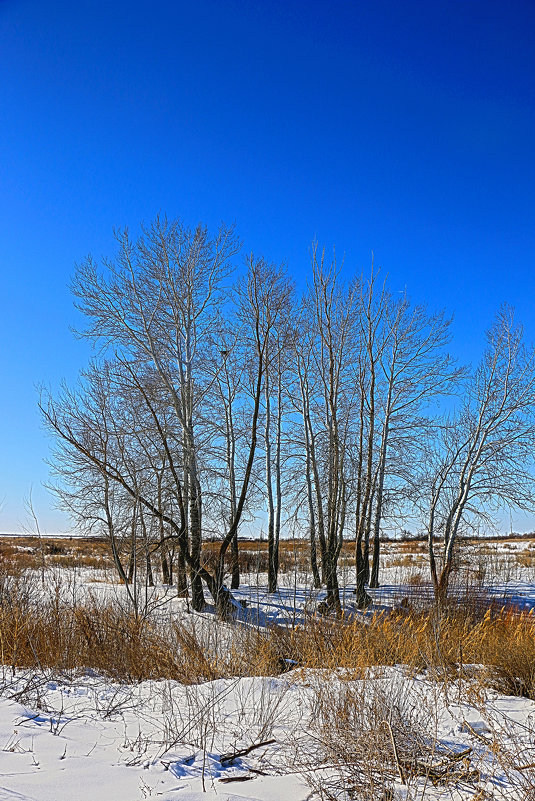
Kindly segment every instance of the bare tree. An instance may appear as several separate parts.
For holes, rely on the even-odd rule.
[[[216,568],[212,573],[201,562],[203,506],[203,463],[211,457],[205,445],[218,433],[210,420],[207,399],[213,391],[214,375],[206,368],[208,343],[216,328],[215,305],[223,302],[221,281],[228,275],[227,257],[237,247],[226,230],[211,241],[204,230],[188,231],[178,224],[156,221],[134,245],[122,234],[118,259],[107,265],[107,277],[100,276],[93,262],[87,262],[78,274],[74,290],[91,322],[87,335],[114,348],[111,371],[113,382],[102,380],[101,363],[95,363],[78,392],[65,391],[57,398],[44,395],[40,406],[45,420],[56,436],[63,465],[82,464],[120,488],[136,510],[148,569],[148,533],[160,532],[159,548],[173,538],[190,570],[193,608],[204,609],[203,581],[208,588],[221,615],[232,613],[232,599],[224,584],[225,553],[236,535],[248,494],[254,461],[269,339],[280,314],[276,300],[281,285],[278,271],[263,260],[249,256],[246,273],[231,307],[238,315],[245,339],[244,359],[249,366],[247,400],[243,409],[248,441],[244,451],[242,475],[235,481],[235,504],[219,549]],[[96,406],[92,398],[99,396],[102,400]]]
[[[227,521],[226,525],[230,525],[236,514],[237,504],[237,477],[240,447],[243,431],[239,421],[245,387],[245,356],[241,341],[241,329],[233,330],[222,321],[221,329],[214,343],[213,372],[214,376],[213,415],[218,430],[222,453],[212,462],[214,469],[213,480],[214,488],[219,494],[222,507],[220,518]],[[237,589],[240,585],[238,529],[236,529],[230,548],[231,552],[231,589]]]
[[[405,481],[411,456],[415,451],[415,446],[427,429],[427,420],[421,414],[436,397],[455,391],[462,373],[444,348],[449,341],[451,319],[446,318],[443,313],[429,314],[423,306],[412,307],[406,295],[394,303],[383,290],[380,301],[384,306],[384,324],[383,343],[379,354],[378,365],[381,375],[382,385],[376,480],[373,534],[373,561],[370,580],[370,587],[378,587],[379,581],[380,530],[384,511],[384,494],[390,451],[392,455],[390,473]]]
[[[306,495],[308,514],[308,526],[310,546],[310,559],[314,585],[318,590],[322,583],[322,579],[318,566],[317,539],[319,539],[322,570],[324,568],[326,545],[321,496],[318,497],[317,491],[320,485],[319,470],[316,453],[314,428],[312,422],[311,401],[314,391],[311,387],[311,383],[314,379],[310,341],[305,323],[305,314],[299,321],[300,335],[295,337],[294,343],[295,351],[295,369],[298,381],[298,394],[295,403],[302,420],[303,435],[301,440],[305,455],[305,467]]]
[[[434,424],[429,418],[432,403],[465,379],[445,350],[449,337],[449,319],[411,304],[405,296],[393,299],[373,268],[369,279],[343,283],[340,267],[313,244],[311,282],[297,313],[292,285],[283,268],[250,255],[242,279],[231,285],[232,260],[240,247],[232,229],[223,227],[212,237],[202,226],[190,231],[178,221],[158,219],[133,242],[126,231],[117,234],[118,254],[100,267],[89,257],[77,270],[72,291],[88,323],[83,333],[99,350],[76,390],[65,388],[55,397],[44,391],[41,402],[43,418],[56,437],[55,465],[61,501],[86,527],[106,533],[117,570],[137,609],[159,574],[168,587],[176,580],[180,596],[188,594],[188,570],[193,609],[203,610],[208,589],[221,616],[233,614],[232,590],[239,586],[238,536],[248,518],[266,516],[268,540],[268,590],[277,589],[280,539],[289,520],[300,526],[305,508],[314,585],[326,587],[325,611],[341,612],[337,565],[347,530],[355,531],[356,601],[363,608],[371,602],[366,586],[378,586],[381,529],[392,514],[410,514],[422,495],[413,488],[427,489],[429,557],[437,597],[446,595],[458,532],[476,516],[505,504],[530,509],[533,430],[533,355],[525,349],[510,312],[503,310],[489,335],[489,348],[480,369],[464,385],[463,406],[453,419]],[[209,561],[202,543],[207,536],[220,540],[214,563]],[[436,533],[445,537],[441,561],[433,552]],[[414,478],[423,453],[427,475]],[[425,439],[435,430],[435,447]],[[226,587],[230,563],[231,589]]]
[[[340,283],[336,260],[326,263],[324,252],[319,255],[315,244],[312,251],[312,284],[306,303],[306,313],[310,316],[312,330],[311,351],[314,371],[317,375],[317,396],[314,400],[315,413],[312,417],[310,400],[304,399],[305,426],[309,430],[306,439],[314,484],[319,535],[322,551],[322,570],[327,590],[326,609],[340,612],[340,604],[337,565],[343,542],[349,493],[347,477],[347,452],[350,428],[356,395],[352,374],[357,344],[355,338],[355,324],[357,286],[343,287]],[[311,387],[308,381],[303,387],[307,391]],[[302,367],[307,369],[307,363],[302,361]]]
[[[356,362],[355,379],[359,397],[357,422],[353,440],[353,450],[356,454],[353,460],[353,476],[355,515],[356,603],[362,609],[371,603],[371,599],[365,589],[369,579],[369,550],[373,503],[377,482],[378,468],[376,451],[378,406],[378,397],[380,390],[380,363],[385,345],[384,323],[388,300],[385,287],[376,295],[375,291],[376,275],[373,271],[367,284],[362,283],[358,301],[359,348]]]
[[[104,347],[113,348],[132,368],[133,374],[150,366],[157,374],[167,393],[182,431],[184,508],[191,551],[192,604],[195,610],[204,608],[204,598],[199,568],[202,540],[202,495],[200,483],[196,429],[198,418],[197,411],[207,390],[206,374],[203,368],[205,344],[212,331],[214,319],[213,310],[221,301],[222,283],[230,271],[230,261],[240,247],[232,229],[222,227],[214,238],[202,226],[190,231],[178,221],[157,218],[151,226],[144,228],[137,242],[132,242],[127,230],[117,233],[119,252],[117,258],[104,262],[105,274],[101,274],[90,257],[78,269],[72,286],[79,307],[90,324],[82,334]]]
[[[289,362],[287,352],[291,345],[292,325],[292,309],[293,287],[281,269],[274,277],[274,283],[278,291],[266,298],[265,321],[273,320],[269,337],[264,380],[264,413],[265,482],[268,518],[267,522],[268,546],[268,592],[275,592],[277,588],[279,564],[279,547],[282,507],[282,466],[281,461],[284,407],[283,400],[284,383],[288,373]]]
[[[535,351],[524,346],[521,327],[515,324],[512,309],[503,306],[487,336],[488,345],[480,365],[465,383],[460,411],[440,428],[440,438],[432,458],[432,469],[428,472],[429,502],[427,531],[431,575],[437,600],[443,601],[447,595],[456,543],[462,527],[482,515],[488,515],[500,508],[533,509],[533,451],[535,444]],[[434,537],[440,532],[443,542],[440,564],[434,552]]]
[[[291,287],[280,268],[261,259],[257,259],[251,254],[248,258],[248,270],[246,279],[239,284],[237,292],[238,302],[238,316],[244,326],[244,333],[250,344],[251,352],[255,356],[251,373],[251,385],[249,393],[252,401],[252,411],[250,429],[250,441],[247,450],[247,459],[241,483],[241,488],[237,496],[236,513],[220,546],[216,579],[217,587],[223,586],[225,553],[236,535],[237,529],[243,513],[252,475],[254,459],[256,451],[260,409],[270,345],[274,332],[280,328],[291,292]]]

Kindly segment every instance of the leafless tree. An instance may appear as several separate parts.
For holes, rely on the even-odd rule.
[[[133,373],[150,366],[166,389],[182,431],[183,445],[183,486],[185,510],[192,560],[191,564],[192,604],[196,610],[205,606],[199,572],[202,537],[202,509],[196,431],[197,409],[206,390],[204,369],[204,345],[213,327],[213,310],[221,301],[222,283],[230,271],[230,261],[240,247],[232,230],[222,226],[215,237],[210,237],[206,229],[200,226],[191,231],[178,221],[157,218],[153,224],[145,228],[137,241],[132,243],[127,230],[117,233],[119,251],[116,259],[104,261],[104,271],[100,272],[90,257],[78,268],[73,285],[74,298],[89,324],[82,334],[101,346],[116,351],[123,360],[133,365]]]
[[[412,306],[405,295],[395,302],[383,291],[380,301],[384,308],[383,342],[377,359],[382,383],[380,403],[377,454],[377,470],[373,532],[373,561],[370,580],[370,587],[377,587],[379,582],[380,529],[384,511],[384,492],[390,455],[390,474],[406,483],[405,477],[412,472],[407,467],[418,443],[427,430],[427,420],[423,413],[437,397],[454,392],[462,374],[445,348],[450,338],[450,321],[443,313],[429,314],[423,306]]]
[[[119,234],[119,256],[106,264],[104,276],[90,259],[78,271],[73,290],[90,324],[85,334],[113,354],[114,370],[123,383],[105,396],[106,425],[113,425],[114,451],[112,464],[93,433],[101,428],[101,414],[96,415],[90,401],[98,375],[98,366],[79,393],[65,391],[60,398],[44,397],[41,407],[45,420],[61,442],[66,460],[76,454],[118,485],[143,509],[171,531],[191,572],[192,604],[196,610],[205,607],[202,580],[206,583],[221,613],[229,614],[232,601],[224,585],[224,564],[226,551],[235,536],[245,507],[257,444],[257,434],[269,336],[277,318],[266,299],[277,295],[278,273],[262,260],[249,256],[247,274],[236,296],[236,307],[249,347],[247,358],[250,368],[248,441],[244,471],[237,486],[235,511],[220,546],[217,566],[213,574],[201,564],[203,487],[201,482],[202,446],[207,437],[199,435],[206,423],[206,400],[213,388],[213,376],[206,370],[207,358],[206,347],[215,332],[215,308],[223,305],[223,283],[229,272],[229,259],[238,247],[229,229],[223,229],[211,240],[203,227],[191,232],[179,223],[157,220],[133,244],[126,233]],[[164,470],[172,479],[175,508],[162,507],[155,477]],[[150,462],[150,442],[157,441],[157,465]],[[125,420],[125,403],[133,420]],[[138,477],[141,463],[143,480]]]
[[[294,340],[295,356],[295,368],[297,383],[295,404],[302,421],[302,438],[296,436],[296,442],[301,441],[305,456],[304,470],[306,486],[306,498],[308,514],[308,527],[310,546],[310,561],[314,585],[318,590],[322,583],[318,563],[317,542],[319,538],[322,573],[325,565],[326,544],[321,497],[317,495],[320,485],[319,470],[316,452],[316,437],[312,420],[311,403],[316,389],[310,385],[316,379],[312,366],[312,353],[310,341],[310,334],[306,326],[306,314],[298,320],[299,334]]]
[[[239,492],[237,496],[236,513],[220,546],[216,580],[216,587],[223,587],[225,553],[236,535],[237,529],[243,513],[251,480],[256,449],[261,401],[272,333],[280,327],[291,288],[280,268],[261,259],[257,259],[251,254],[248,258],[248,272],[245,280],[240,283],[237,290],[238,308],[238,317],[243,324],[244,335],[249,342],[251,355],[254,354],[253,368],[251,372],[251,385],[249,393],[252,401],[252,412],[249,432],[250,440],[247,450],[247,459]]]
[[[355,338],[355,322],[357,291],[356,284],[345,288],[341,283],[335,258],[328,264],[324,252],[319,253],[315,244],[312,250],[312,282],[305,306],[311,327],[311,364],[301,359],[304,420],[308,462],[311,467],[315,496],[315,505],[322,558],[322,571],[327,590],[326,609],[340,612],[340,604],[337,565],[343,542],[349,496],[347,454],[351,421],[357,394],[352,375],[357,344]],[[307,396],[311,386],[307,373],[311,366],[317,378],[315,385],[317,395],[312,402]]]
[[[226,525],[230,525],[236,514],[238,489],[237,484],[237,476],[244,431],[241,423],[243,394],[246,388],[246,358],[241,340],[241,329],[233,330],[222,320],[221,329],[214,341],[212,361],[213,365],[214,385],[212,409],[218,435],[212,443],[212,453],[219,443],[220,454],[210,461],[213,467],[212,478],[213,489],[219,496],[221,509],[218,522],[222,519],[227,521]],[[230,548],[231,554],[231,589],[237,589],[240,585],[238,529],[236,529]]]
[[[353,477],[355,517],[356,603],[361,608],[370,604],[371,599],[365,589],[369,579],[369,548],[373,506],[378,474],[377,445],[378,398],[380,391],[380,364],[385,346],[385,318],[388,302],[388,298],[384,285],[378,294],[375,290],[376,276],[372,270],[370,281],[361,283],[358,301],[357,325],[359,332],[359,344],[355,368],[355,383],[358,388],[358,414],[353,439]]]
[[[293,288],[283,271],[274,275],[274,287],[277,291],[266,298],[265,321],[271,321],[267,355],[265,366],[264,389],[264,426],[265,480],[267,505],[268,575],[268,592],[275,592],[277,587],[279,564],[279,544],[281,527],[282,505],[282,447],[284,404],[284,388],[289,366],[288,351],[291,345]]]
[[[379,585],[380,532],[389,515],[414,515],[425,490],[430,565],[437,598],[447,593],[455,543],[464,525],[500,506],[532,507],[531,460],[534,432],[533,353],[525,348],[510,311],[503,309],[489,335],[488,353],[470,380],[447,354],[450,320],[411,304],[405,295],[393,298],[373,267],[369,280],[343,281],[341,267],[313,245],[310,284],[298,309],[286,270],[250,254],[239,282],[230,279],[239,244],[231,228],[222,227],[213,237],[202,227],[191,230],[178,221],[156,220],[133,242],[127,231],[117,233],[118,255],[99,267],[90,257],[77,270],[72,290],[88,325],[82,332],[97,348],[97,355],[74,390],[66,387],[55,396],[43,391],[40,405],[45,422],[56,437],[55,469],[61,503],[89,529],[106,533],[118,573],[137,610],[161,568],[162,582],[188,594],[187,571],[194,610],[204,609],[206,588],[221,615],[233,614],[232,589],[239,587],[239,535],[248,519],[266,519],[268,539],[268,590],[277,589],[279,541],[289,520],[300,526],[305,515],[314,585],[326,587],[325,611],[341,612],[337,563],[348,531],[355,536],[356,602],[362,608],[371,602],[366,587]],[[461,383],[464,397],[459,412],[442,421],[431,418],[431,405]],[[213,562],[202,545],[207,536],[220,542]],[[445,539],[441,558],[434,554],[437,533]],[[230,565],[231,589],[225,585]]]
[[[533,455],[535,443],[535,352],[524,345],[522,328],[515,324],[513,310],[503,306],[487,336],[488,343],[482,362],[463,386],[463,398],[459,411],[440,427],[440,438],[430,460],[432,466],[427,475],[429,501],[427,526],[430,569],[437,600],[442,601],[446,598],[454,560],[455,547],[462,527],[482,515],[488,515],[501,508],[533,509]],[[439,533],[443,543],[440,562],[435,555],[434,539]]]

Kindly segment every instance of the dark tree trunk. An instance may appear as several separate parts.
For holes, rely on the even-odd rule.
[[[356,548],[356,587],[355,591],[357,608],[361,609],[365,609],[372,603],[372,599],[366,590],[366,565],[361,547]]]
[[[319,589],[321,586],[321,579],[318,567],[317,560],[317,552],[315,532],[313,522],[310,528],[310,556],[313,579],[314,588]]]
[[[162,583],[166,585],[172,585],[173,581],[172,576],[172,565],[170,557],[166,553],[162,552],[161,555],[161,563],[162,579]]]
[[[179,549],[177,556],[177,568],[176,572],[177,576],[177,596],[180,597],[187,598],[189,595],[187,579],[187,574],[185,557],[182,549]]]
[[[154,579],[153,574],[151,557],[149,552],[147,550],[146,555],[146,567],[147,583],[149,587],[154,587]]]
[[[373,542],[373,555],[371,575],[369,586],[372,588],[379,588],[379,573],[380,551],[380,537],[375,532]]]
[[[236,530],[232,539],[230,548],[231,556],[231,589],[238,589],[240,585],[239,551],[238,534]]]
[[[135,550],[132,548],[129,559],[128,572],[127,578],[128,584],[132,584],[134,579],[135,569]]]

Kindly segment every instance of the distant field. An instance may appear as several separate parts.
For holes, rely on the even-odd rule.
[[[38,569],[44,567],[89,568],[114,571],[114,566],[109,544],[105,538],[61,535],[51,535],[43,538],[21,534],[1,534],[0,539],[0,563],[5,570]],[[464,583],[489,585],[511,581],[531,581],[535,560],[535,535],[464,540],[460,544],[456,570],[457,580]],[[421,540],[395,541],[382,542],[381,563],[381,583],[401,583],[416,586],[428,582],[427,543]],[[286,539],[280,541],[280,569],[282,574],[303,573],[309,570],[309,542],[299,539]],[[267,570],[267,542],[258,540],[242,540],[240,544],[240,571],[247,576],[262,574]],[[342,583],[352,583],[352,570],[355,566],[355,541],[345,541],[339,562]],[[208,541],[203,544],[203,562],[209,566],[215,563],[219,546],[218,541]],[[119,545],[124,555],[129,551],[130,544],[128,538]],[[157,563],[157,552],[153,558]]]

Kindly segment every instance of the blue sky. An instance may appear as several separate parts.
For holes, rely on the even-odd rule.
[[[535,170],[535,5],[529,1],[316,2],[296,0],[164,2],[0,0],[0,262],[3,297],[1,312],[0,475],[0,531],[19,529],[24,519],[23,499],[31,487],[42,526],[50,531],[67,528],[41,484],[47,477],[48,440],[38,424],[36,384],[73,380],[88,358],[87,347],[69,332],[78,323],[67,286],[76,262],[91,252],[96,258],[113,251],[113,227],[136,226],[161,212],[210,225],[235,221],[245,247],[278,262],[284,260],[299,283],[305,277],[312,238],[345,254],[347,271],[369,267],[372,250],[395,290],[406,288],[413,299],[455,313],[454,351],[465,361],[479,358],[485,330],[502,301],[513,303],[534,340]]]

